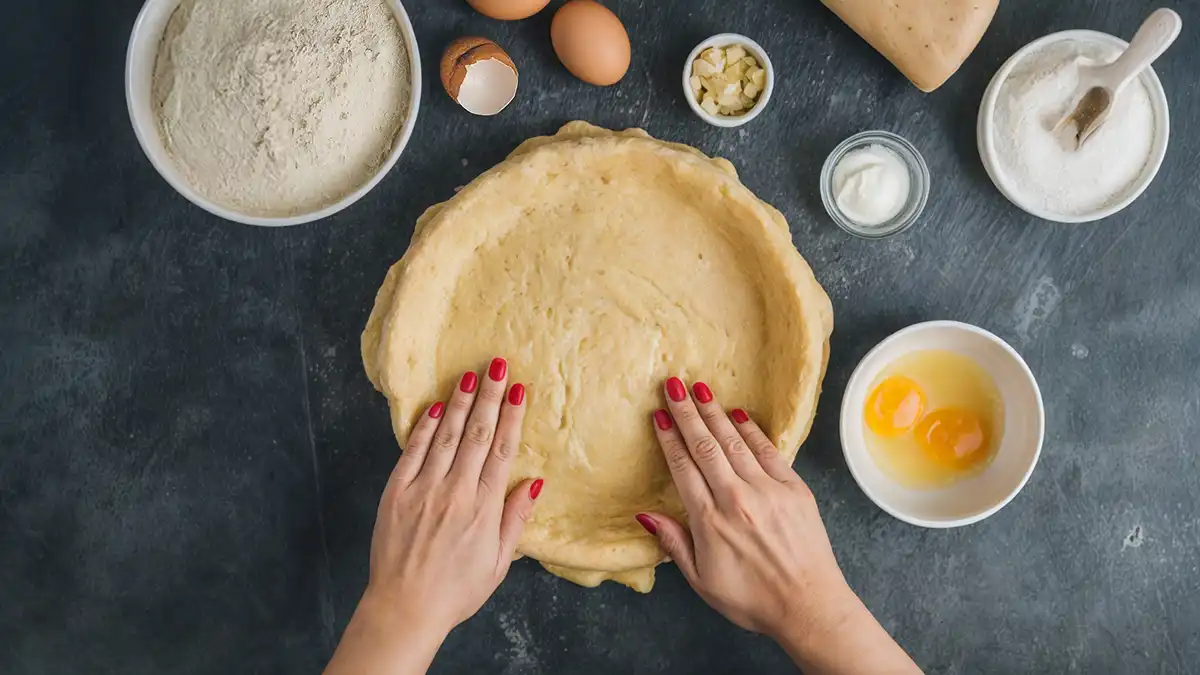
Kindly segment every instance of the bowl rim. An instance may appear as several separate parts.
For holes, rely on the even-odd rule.
[[[901,234],[911,228],[920,218],[928,203],[932,188],[932,177],[927,163],[919,149],[908,139],[893,132],[881,129],[871,129],[858,132],[841,141],[825,158],[819,180],[819,191],[828,216],[844,231],[856,237],[869,240],[878,240]],[[913,185],[920,184],[922,188],[916,206],[909,216],[889,228],[873,233],[869,228],[857,229],[851,220],[841,212],[833,195],[833,173],[839,160],[854,149],[873,142],[899,146],[916,160],[910,163],[902,154],[901,158],[909,170]]]
[[[775,71],[766,50],[758,43],[745,35],[734,33],[720,33],[709,37],[698,44],[689,54],[683,67],[682,84],[685,99],[694,113],[704,121],[714,126],[725,128],[733,128],[743,125],[756,118],[768,106],[775,84]],[[689,82],[692,64],[703,50],[716,46],[728,46],[737,44],[747,47],[760,62],[766,72],[766,84],[756,105],[747,113],[735,116],[721,116],[713,115],[702,109],[692,94]]]
[[[1025,45],[1008,58],[991,79],[980,104],[977,121],[977,148],[986,171],[995,186],[1010,202],[1030,214],[1048,221],[1071,224],[1093,222],[1114,215],[1127,207],[1144,193],[1156,177],[1165,158],[1170,136],[1170,116],[1168,99],[1161,82],[1151,65],[1141,73],[1153,106],[1156,124],[1160,126],[1145,169],[1126,196],[1102,208],[1082,214],[1064,214],[1043,209],[1025,199],[1000,168],[993,139],[995,107],[1001,86],[1019,62],[1032,52],[1044,46],[1058,41],[1075,40],[1098,42],[1123,49],[1128,49],[1128,42],[1114,35],[1090,29],[1071,29],[1048,34]]]
[[[163,179],[182,196],[196,206],[223,219],[247,225],[267,227],[282,227],[305,224],[326,218],[347,209],[376,187],[397,163],[413,133],[419,110],[422,88],[422,70],[419,47],[409,15],[400,0],[386,0],[400,28],[409,57],[410,75],[409,112],[394,140],[390,153],[370,179],[337,201],[311,212],[285,217],[268,217],[245,214],[220,205],[202,195],[180,177],[173,175],[176,170],[165,155],[160,157],[150,150],[152,139],[146,138],[139,123],[147,113],[134,105],[135,54],[138,46],[147,41],[161,44],[162,32],[156,31],[152,34],[148,25],[151,11],[165,5],[176,6],[183,0],[146,0],[133,25],[126,52],[124,83],[127,110],[136,138],[143,153]],[[157,130],[157,122],[150,124]]]
[[[913,324],[893,333],[873,347],[857,364],[848,381],[844,392],[840,411],[839,430],[844,459],[856,483],[874,504],[890,515],[909,524],[932,529],[948,529],[972,524],[984,520],[1002,509],[1022,491],[1037,465],[1044,445],[1045,431],[1045,408],[1040,388],[1033,373],[1024,359],[1011,345],[986,329],[967,323],[950,320],[935,320]],[[1037,443],[1033,455],[1020,480],[1004,498],[986,509],[963,518],[940,520],[933,520],[915,517],[900,510],[882,500],[876,492],[866,483],[857,466],[860,458],[852,453],[847,443],[851,405],[848,393],[861,378],[865,377],[864,366],[878,353],[897,340],[911,334],[939,328],[947,328],[971,333],[984,338],[998,346],[1013,359],[1033,390],[1036,400]],[[865,447],[859,454],[866,458]]]

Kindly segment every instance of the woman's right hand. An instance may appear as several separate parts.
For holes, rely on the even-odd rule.
[[[638,514],[637,520],[658,539],[700,597],[739,626],[775,637],[806,671],[821,673],[864,672],[919,672],[915,665],[878,624],[846,584],[836,561],[813,495],[759,427],[744,411],[735,409],[729,417],[703,382],[694,383],[691,397],[682,381],[672,376],[665,384],[667,408],[653,413],[655,431],[688,515],[687,527],[663,513]]]

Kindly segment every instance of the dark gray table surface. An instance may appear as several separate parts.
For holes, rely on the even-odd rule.
[[[631,32],[635,58],[626,79],[612,89],[591,88],[571,78],[556,61],[548,41],[549,11],[520,23],[498,23],[474,14],[459,0],[408,3],[421,46],[426,86],[417,130],[398,165],[372,194],[342,214],[316,224],[272,231],[224,222],[188,204],[159,177],[139,149],[128,121],[122,87],[126,43],[139,1],[8,2],[0,41],[0,447],[0,673],[316,673],[328,658],[365,584],[369,539],[378,496],[397,452],[383,401],[363,376],[357,341],[386,268],[406,250],[417,214],[504,157],[520,141],[577,118],[614,128],[634,126],[733,160],[752,189],[787,215],[796,244],[834,300],[837,327],[816,426],[795,464],[818,497],[846,576],[882,622],[930,673],[1200,673],[1200,480],[1194,455],[1200,430],[1200,190],[1200,90],[1197,86],[1199,0],[1173,3],[1190,25],[1157,67],[1171,103],[1171,145],[1158,179],[1131,208],[1097,225],[1065,226],[1038,221],[1006,202],[985,175],[975,148],[976,109],[991,75],[1020,45],[1057,29],[1092,28],[1128,37],[1158,1],[1005,0],[993,26],[961,71],[934,95],[921,94],[815,0],[611,2]],[[1022,351],[1039,379],[1048,410],[1045,450],[1029,485],[1007,508],[981,524],[950,531],[916,529],[882,513],[857,489],[841,458],[836,415],[849,372],[874,343],[906,324],[940,317],[972,322],[994,331]],[[648,597],[614,585],[582,590],[522,560],[483,611],[451,635],[432,669],[437,673],[689,673],[792,672],[783,653],[766,639],[737,630],[705,606],[669,565]],[[870,127],[899,131],[922,150],[935,177],[929,207],[918,227],[885,243],[855,240],[837,229],[821,208],[816,179],[825,155],[845,136]],[[679,91],[681,61],[696,41],[721,30],[748,33],[767,48],[781,76],[769,111],[741,130],[712,129],[693,117]],[[455,107],[437,85],[436,61],[444,44],[462,33],[490,35],[506,47],[522,71],[519,100],[495,119],[473,118]]]

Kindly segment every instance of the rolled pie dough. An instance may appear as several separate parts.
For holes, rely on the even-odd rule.
[[[927,93],[935,90],[954,74],[978,44],[993,18],[1000,0],[821,0],[826,5],[867,42],[896,66],[915,86]]]
[[[512,484],[529,477],[545,477],[545,486],[518,550],[557,575],[589,587],[613,579],[645,593],[653,586],[655,566],[666,559],[658,545],[633,519],[639,511],[657,510],[684,517],[682,506],[652,432],[651,412],[662,405],[661,382],[670,375],[708,382],[726,406],[746,408],[790,460],[810,429],[827,358],[833,316],[830,301],[794,247],[784,218],[742,186],[728,161],[708,158],[690,147],[656,141],[638,129],[617,133],[574,121],[552,136],[525,141],[509,158],[421,217],[409,250],[387,273],[361,341],[367,376],[388,399],[394,431],[402,447],[418,415],[434,400],[445,400],[465,370],[481,370],[494,355],[507,357],[512,379],[529,387],[522,445],[512,471]]]

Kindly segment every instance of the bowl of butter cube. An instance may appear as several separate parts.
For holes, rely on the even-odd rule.
[[[683,88],[690,107],[703,121],[718,127],[736,127],[746,123],[758,116],[769,102],[774,84],[774,71],[767,53],[757,42],[741,34],[723,33],[708,38],[693,49],[684,66],[683,75]]]

